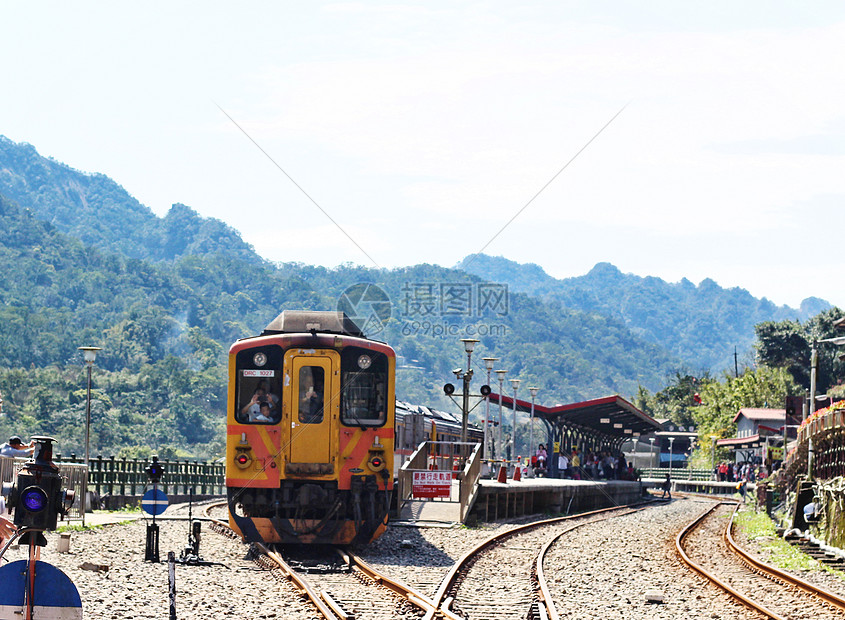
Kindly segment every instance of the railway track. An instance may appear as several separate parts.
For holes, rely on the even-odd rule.
[[[327,620],[383,620],[387,618],[421,618],[435,610],[434,602],[417,590],[376,570],[353,553],[339,548],[301,549],[272,548],[255,543],[253,553],[258,564],[291,583],[296,590],[310,601],[320,615]],[[212,512],[226,506],[225,502],[206,506],[206,515],[213,523],[214,530],[225,535],[234,535],[226,522],[212,516]]]
[[[776,620],[845,618],[845,600],[787,573],[754,559],[736,545],[731,533],[734,514],[738,504],[720,502],[705,511],[678,534],[675,542],[678,554],[688,566],[727,592],[737,600],[766,617]]]
[[[451,619],[482,620],[486,619],[507,620],[532,620],[558,617],[551,600],[542,567],[542,556],[553,543],[568,532],[584,525],[637,511],[629,507],[615,507],[582,514],[539,521],[513,528],[490,537],[466,553],[455,564],[442,581],[434,598],[439,615]],[[426,615],[426,620],[436,617],[433,612]]]

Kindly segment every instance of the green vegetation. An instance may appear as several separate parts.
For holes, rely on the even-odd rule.
[[[73,524],[71,525],[59,525],[55,531],[58,534],[69,532],[76,532],[97,531],[103,529],[104,526],[100,525],[89,525]]]
[[[805,571],[822,569],[835,574],[841,574],[807,555],[778,536],[774,524],[765,512],[757,512],[753,506],[747,506],[737,512],[735,523],[735,540],[738,540],[737,531],[742,533],[747,539],[759,545],[768,556],[764,561],[777,568],[794,571]]]

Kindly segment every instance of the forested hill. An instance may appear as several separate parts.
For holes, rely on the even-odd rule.
[[[81,451],[80,418],[84,397],[79,345],[101,346],[94,377],[93,453],[124,454],[216,455],[221,444],[226,392],[225,352],[236,339],[257,334],[283,309],[336,310],[341,300],[372,337],[392,344],[400,356],[396,394],[403,399],[453,408],[442,396],[442,384],[452,379],[451,369],[466,362],[459,338],[472,335],[481,339],[475,358],[496,355],[512,377],[541,388],[544,402],[565,402],[617,393],[632,396],[640,384],[656,391],[679,362],[659,347],[640,338],[615,319],[568,309],[561,311],[558,304],[513,292],[460,271],[425,264],[388,271],[346,265],[333,269],[296,264],[275,265],[199,244],[191,231],[173,241],[185,251],[166,260],[139,259],[114,249],[110,228],[102,229],[101,247],[93,247],[60,227],[64,207],[56,203],[54,223],[45,222],[0,193],[0,391],[4,397],[0,434],[48,434],[58,438],[63,452]],[[495,305],[480,305],[481,294],[491,290],[501,295]],[[41,196],[61,196],[61,191],[41,186]],[[132,220],[117,208],[113,216],[124,223]]]
[[[513,290],[560,303],[563,307],[601,314],[619,320],[634,332],[684,360],[694,370],[721,370],[732,366],[734,349],[743,354],[754,342],[754,326],[759,322],[791,319],[805,320],[831,307],[829,303],[817,298],[805,299],[799,310],[777,305],[766,299],[758,299],[742,288],[723,288],[707,278],[697,286],[685,278],[678,283],[669,283],[659,278],[624,274],[616,267],[608,263],[598,263],[587,275],[564,279],[555,279],[536,264],[519,264],[502,257],[482,255],[470,255],[456,267],[488,280],[507,283]]]
[[[3,273],[0,294],[0,366],[65,364],[75,359],[80,341],[93,342],[105,348],[100,363],[105,369],[138,371],[145,363],[155,363],[169,355],[188,356],[199,337],[216,342],[222,350],[238,338],[257,334],[284,308],[336,310],[343,294],[353,304],[348,310],[364,325],[376,306],[357,294],[371,284],[389,303],[368,329],[370,335],[390,342],[408,362],[407,396],[422,398],[431,390],[437,391],[461,357],[459,337],[478,334],[482,341],[479,351],[505,357],[510,368],[545,384],[549,398],[573,399],[617,392],[632,394],[640,382],[652,388],[659,386],[674,364],[670,356],[637,337],[617,321],[573,310],[561,311],[541,300],[520,294],[510,295],[493,311],[469,306],[466,313],[446,316],[438,293],[444,286],[476,296],[483,282],[462,272],[429,265],[390,270],[345,266],[333,269],[295,264],[275,266],[214,254],[195,253],[164,262],[148,262],[89,247],[0,197],[0,269]]]
[[[87,245],[115,251],[128,257],[158,261],[193,254],[222,253],[255,263],[262,261],[235,230],[219,220],[201,217],[193,210],[183,204],[175,204],[164,218],[159,218],[147,207],[141,204],[110,178],[102,174],[87,174],[40,155],[32,145],[14,142],[0,135],[0,193],[25,208],[30,208],[36,217],[77,238]]]

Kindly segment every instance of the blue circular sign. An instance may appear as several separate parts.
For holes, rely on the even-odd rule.
[[[142,509],[149,514],[154,515],[161,515],[166,509],[169,501],[167,495],[162,491],[158,489],[150,489],[143,495],[141,503]]]
[[[83,616],[81,598],[73,582],[60,569],[41,561],[36,561],[33,594],[33,618],[48,618],[54,620],[81,620]],[[24,595],[26,587],[27,560],[19,560],[0,567],[0,618],[25,618],[25,604]]]

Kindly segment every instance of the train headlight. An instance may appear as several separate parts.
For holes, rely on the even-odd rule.
[[[384,456],[382,453],[370,453],[369,459],[367,464],[369,469],[374,472],[379,472],[384,469],[386,464]]]
[[[250,454],[250,447],[237,447],[235,456],[234,461],[237,467],[241,469],[246,469],[250,466],[252,462],[252,458]]]
[[[361,355],[357,361],[358,365],[361,370],[366,370],[370,367],[372,363],[372,358],[368,355]]]

